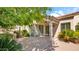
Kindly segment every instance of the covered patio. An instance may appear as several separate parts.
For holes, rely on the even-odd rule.
[[[35,36],[31,36],[26,38],[21,39],[23,38],[18,39],[18,43],[19,41],[23,46],[23,50],[30,51],[53,51],[54,49],[55,44],[54,40],[54,36],[58,25],[59,23],[59,22],[56,18],[52,17],[50,17],[50,16],[46,18],[44,23],[38,24],[34,23],[36,24],[32,24],[35,26],[33,28],[37,30],[35,30],[36,32],[36,34],[39,34]],[[38,30],[39,28],[39,32]],[[35,33],[34,33],[34,34],[35,34]]]

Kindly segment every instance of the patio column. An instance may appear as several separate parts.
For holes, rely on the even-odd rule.
[[[53,35],[53,24],[50,20],[49,25],[49,33],[50,39],[52,42],[52,44],[54,44]]]

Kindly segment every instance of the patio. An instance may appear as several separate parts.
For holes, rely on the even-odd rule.
[[[51,42],[50,37],[46,36],[47,37],[31,37],[23,39],[22,38],[18,39],[18,43],[19,41],[23,46],[23,51],[79,51],[79,44],[69,43],[64,42],[60,41],[56,38],[54,38],[55,46],[53,48],[52,44],[52,40]]]
[[[55,42],[58,47],[54,48],[56,52],[57,51],[79,51],[79,44],[75,44],[70,42],[70,43],[60,41],[57,39],[56,38]]]
[[[52,47],[52,42],[48,36],[44,37],[31,37],[23,39],[22,38],[18,39],[18,43],[19,41],[23,46],[23,51],[50,51],[54,50]]]

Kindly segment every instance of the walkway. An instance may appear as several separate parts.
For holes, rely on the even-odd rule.
[[[79,51],[79,44],[69,43],[63,42],[58,40],[54,41],[56,42],[56,45],[59,46],[55,48],[55,51]]]
[[[54,50],[52,47],[52,42],[48,36],[44,37],[31,37],[23,39],[22,38],[20,39],[17,40],[23,45],[23,50],[26,51],[50,51]]]
[[[27,38],[23,39],[25,38],[21,39],[23,38],[18,39],[18,43],[19,41],[23,46],[23,50],[26,51],[55,51],[53,50],[58,51],[79,51],[79,44],[68,43],[60,41],[57,39],[56,38],[54,39],[56,44],[54,45],[56,46],[52,47],[52,42],[48,36],[44,37],[31,37]]]

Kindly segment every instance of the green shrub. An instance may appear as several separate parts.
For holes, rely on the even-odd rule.
[[[2,33],[4,34],[0,34],[0,51],[17,51],[22,49],[22,45],[16,42],[13,38],[13,36],[7,33],[8,34]]]
[[[26,31],[28,30],[24,30],[20,31],[14,31],[14,33],[15,33],[17,38],[26,37],[30,36],[28,32]]]
[[[58,36],[58,38],[64,38],[65,35],[61,32],[60,32]]]
[[[13,38],[12,39],[14,38],[14,35],[6,32],[7,33],[4,33],[0,34],[0,38],[3,38],[1,37],[5,38],[5,37],[9,39]]]
[[[65,35],[63,39],[63,41],[68,42],[70,41],[70,37],[66,35]]]
[[[78,39],[79,39],[79,31],[75,31],[74,34],[73,38]]]
[[[22,36],[27,37],[29,36],[29,32],[28,34],[27,30],[22,30]]]
[[[59,37],[59,41],[60,40],[67,42],[79,43],[79,30],[75,31],[71,30],[63,30],[65,31],[60,32],[58,36]]]
[[[65,30],[61,32],[60,32],[58,36],[59,39],[63,41],[68,41],[73,37],[74,33],[74,31],[72,30]]]
[[[72,30],[66,30],[62,31],[63,34],[70,37],[73,37],[74,33],[74,31]]]

